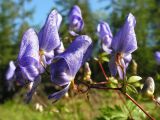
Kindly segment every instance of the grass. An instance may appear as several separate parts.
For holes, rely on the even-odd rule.
[[[23,103],[22,98],[16,96],[18,96],[17,94],[14,99],[6,101],[4,104],[0,105],[0,120],[96,120],[96,118],[101,118],[100,116],[104,115],[100,113],[100,109],[108,106],[113,107],[116,105],[124,106],[124,105],[119,99],[117,95],[113,93],[115,91],[93,91],[95,90],[91,91],[89,95],[90,95],[89,100],[87,99],[86,95],[82,95],[82,94],[74,96],[74,97],[67,98],[63,98],[57,102],[53,104],[48,100],[44,97],[39,100],[43,100],[47,106],[48,107],[44,107],[44,111],[40,112],[35,109],[35,105],[36,101],[34,98],[30,104],[27,104]],[[156,107],[155,107],[154,103],[153,103],[149,101],[141,101],[141,105],[154,117],[157,119],[160,118],[160,108]]]
[[[96,118],[99,114],[100,116],[99,110],[102,104],[103,105],[104,105],[106,100],[103,101],[103,98],[105,98],[102,93],[99,94],[94,91],[93,90],[90,94],[90,100],[87,99],[86,95],[82,94],[73,97],[67,98],[63,98],[57,102],[53,104],[48,100],[44,98],[40,100],[42,101],[43,100],[47,106],[48,107],[45,107],[43,112],[40,112],[35,109],[35,100],[34,98],[30,104],[27,104],[23,103],[22,98],[16,97],[18,96],[17,94],[13,100],[6,101],[4,104],[0,105],[0,120],[44,120],[68,120],[90,120]],[[95,96],[96,93],[96,98]]]

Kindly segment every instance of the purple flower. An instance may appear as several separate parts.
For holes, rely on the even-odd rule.
[[[103,50],[109,54],[110,54],[112,50],[110,49],[112,40],[112,33],[108,24],[109,23],[104,22],[100,22],[97,27],[97,31],[99,35],[99,37],[102,41],[102,46]]]
[[[41,80],[41,78],[40,74],[44,72],[44,70],[40,62],[41,62],[41,60],[39,54],[39,44],[38,37],[35,31],[31,28],[24,33],[21,43],[20,48],[20,50],[18,56],[17,62],[17,66],[15,71],[16,75],[16,80],[22,85],[26,84],[27,81],[32,82],[29,84],[33,84],[30,89],[25,99],[26,99],[26,102],[29,102],[31,99],[37,87]]]
[[[60,26],[62,19],[61,15],[55,10],[53,10],[48,16],[46,21],[44,25],[40,31],[38,35],[39,41],[40,53],[41,59],[43,63],[43,66],[47,66],[44,64],[50,64],[54,56],[54,49],[55,49],[60,46],[61,43],[60,42],[59,33],[58,35],[58,30]]]
[[[6,74],[6,80],[10,80],[13,79],[15,72],[16,67],[13,61],[10,61],[9,63],[9,67]]]
[[[33,80],[39,75],[40,71],[41,64],[40,66],[39,62],[40,64],[39,51],[39,45],[38,38],[35,31],[31,28],[27,30],[24,34],[21,42],[20,49],[17,60],[16,77],[20,83],[24,83],[24,79],[25,80],[35,81]]]
[[[114,37],[112,40],[111,49],[112,47],[112,56],[110,61],[109,64],[110,71],[113,76],[115,76],[117,72],[118,71],[120,78],[120,79],[124,79],[124,77],[126,73],[126,69],[128,66],[128,65],[132,58],[131,53],[135,51],[137,48],[137,44],[136,37],[134,29],[136,22],[135,17],[130,13],[126,19],[125,23],[119,31]]]
[[[158,51],[156,51],[155,54],[155,59],[158,65],[159,63],[160,65],[160,52]]]
[[[74,5],[71,10],[69,14],[69,28],[71,35],[75,36],[78,35],[76,32],[80,32],[83,28],[84,24],[82,16],[81,11],[79,7],[80,6]]]
[[[76,74],[80,68],[89,57],[90,57],[92,48],[92,40],[88,36],[84,35],[77,37],[71,44],[67,50],[61,54],[55,57],[53,61],[54,61],[51,65],[51,78],[52,82],[60,86],[64,86],[64,90],[63,88],[61,91],[54,93],[49,96],[49,98],[53,98],[57,100],[58,99],[61,97],[68,91],[69,87],[70,84],[72,80],[74,80]]]

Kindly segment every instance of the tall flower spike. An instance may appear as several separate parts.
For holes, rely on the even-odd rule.
[[[137,44],[136,37],[134,29],[136,22],[135,17],[130,13],[126,19],[125,23],[119,31],[115,36],[112,41],[111,47],[112,49],[112,56],[110,61],[109,64],[110,71],[113,76],[115,76],[117,72],[118,71],[120,78],[120,79],[124,79],[124,77],[126,73],[126,68],[127,68],[130,61],[131,61],[132,57],[131,53],[135,51],[137,48]]]
[[[112,33],[108,24],[108,23],[102,21],[98,24],[97,29],[97,30],[99,37],[102,41],[102,46],[103,50],[109,54],[110,54],[112,50],[111,50],[110,46],[111,48],[112,37]]]
[[[160,65],[160,51],[156,51],[155,54],[155,59],[158,65]]]
[[[40,73],[39,68],[41,67],[39,63],[39,47],[38,38],[35,31],[31,28],[29,29],[24,33],[21,43],[20,49],[17,60],[16,77],[21,83],[25,83],[24,82],[23,80],[28,79],[26,80],[34,81],[34,80],[39,74]]]
[[[54,56],[54,49],[56,49],[60,44],[60,40],[58,32],[59,27],[62,20],[62,18],[59,13],[55,10],[53,10],[48,16],[44,25],[40,31],[38,35],[39,41],[40,52],[41,60],[43,64],[43,66],[47,66],[44,64],[50,64]]]
[[[6,80],[10,80],[14,78],[12,77],[14,76],[16,67],[13,61],[10,61],[9,63],[9,67],[6,73]]]
[[[60,86],[64,86],[64,90],[63,88],[61,91],[54,93],[49,96],[49,98],[53,98],[56,100],[58,100],[60,98],[68,91],[69,87],[70,84],[72,80],[74,80],[76,74],[80,68],[89,57],[90,57],[91,53],[92,46],[92,42],[91,38],[85,35],[83,35],[78,37],[74,40],[66,51],[59,55],[54,58],[54,62],[51,65],[51,78],[52,82]]]
[[[70,34],[74,36],[79,35],[75,32],[79,32],[83,29],[84,25],[84,24],[82,16],[81,11],[79,7],[80,6],[74,5],[69,13],[69,30]]]

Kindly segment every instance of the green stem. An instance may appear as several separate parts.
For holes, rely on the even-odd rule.
[[[104,69],[100,61],[98,61],[98,63],[101,69],[104,76],[105,76],[106,80],[110,80],[109,79],[106,74]]]

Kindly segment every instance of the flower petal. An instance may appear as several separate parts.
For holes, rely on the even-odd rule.
[[[6,74],[6,80],[11,80],[13,78],[15,71],[16,67],[13,61],[10,61],[9,63],[9,67]]]
[[[110,54],[112,50],[110,49],[112,40],[112,33],[108,24],[108,23],[102,21],[98,24],[97,29],[97,31],[99,35],[99,37],[102,41],[102,46],[103,50],[109,54]]]
[[[121,67],[119,66],[117,66],[118,74],[119,74],[119,78],[123,80],[126,75],[126,67],[125,63],[123,59],[121,59]],[[122,67],[124,68],[121,68]]]
[[[108,66],[109,64],[109,69],[111,73],[112,76],[116,76],[117,72],[117,67],[115,61],[115,57],[113,55],[110,60]]]
[[[47,18],[47,19],[44,26],[43,26],[38,35],[39,40],[39,44],[40,48],[41,49],[45,51],[49,52],[54,49],[60,45],[60,40],[58,32],[59,25],[57,27],[57,24],[59,24],[58,18],[59,18],[59,15],[57,11],[55,10],[53,10],[49,15]]]
[[[62,21],[62,17],[58,12],[57,15],[58,13],[57,18],[57,27],[59,31],[59,29]]]
[[[28,56],[32,57],[38,61],[39,61],[39,52],[38,54],[39,50],[39,45],[38,38],[35,31],[33,31],[35,30],[31,28],[29,29],[24,33],[21,43],[20,50],[18,56],[18,62],[20,62],[21,64],[22,60],[21,62],[22,57],[26,57]]]
[[[107,54],[111,54],[112,52],[112,50],[104,44],[102,42],[102,48]]]
[[[30,81],[34,81],[35,78],[39,75],[39,71],[36,66],[32,65],[29,65],[25,67],[20,67],[20,68],[22,72],[22,74],[24,74],[26,78],[30,80]]]
[[[54,51],[55,52],[55,56],[60,54],[61,53],[65,51],[65,50],[62,40],[61,43]]]
[[[46,64],[50,65],[54,57],[54,51],[53,50],[49,52],[44,52],[44,54],[46,61],[45,59],[46,63]]]
[[[69,66],[66,61],[65,59],[61,58],[58,59],[58,57],[55,63],[54,61],[51,65],[51,78],[52,82],[60,86],[63,86],[67,84],[73,79],[70,75],[70,70]]]
[[[131,53],[137,49],[137,44],[136,37],[134,29],[136,22],[135,17],[130,13],[126,19],[125,24],[123,26],[116,35],[113,39],[111,47],[115,50],[114,51],[118,52],[122,52],[127,54]]]
[[[97,31],[99,35],[100,39],[104,40],[107,35],[109,40],[110,39],[109,41],[113,40],[112,39],[112,33],[108,24],[108,23],[102,21],[98,24],[97,29]],[[111,43],[110,42],[110,44],[111,44]]]
[[[129,64],[132,59],[132,55],[130,54],[125,54],[123,58],[125,63],[126,68],[127,68]]]
[[[21,68],[18,66],[17,65],[15,72],[16,80],[19,84],[23,86],[23,84],[24,86],[27,82],[26,78],[27,79],[25,75],[24,76],[24,72],[22,72]]]
[[[31,86],[29,87],[31,87],[27,94],[26,93],[25,102],[28,103],[31,101],[32,97],[36,90],[38,86],[41,82],[41,76],[37,76],[35,79],[35,81],[30,83]]]
[[[48,99],[53,99],[57,100],[61,98],[61,97],[65,95],[65,93],[69,90],[70,82],[68,85],[65,85],[67,86],[63,89],[48,96]]]

